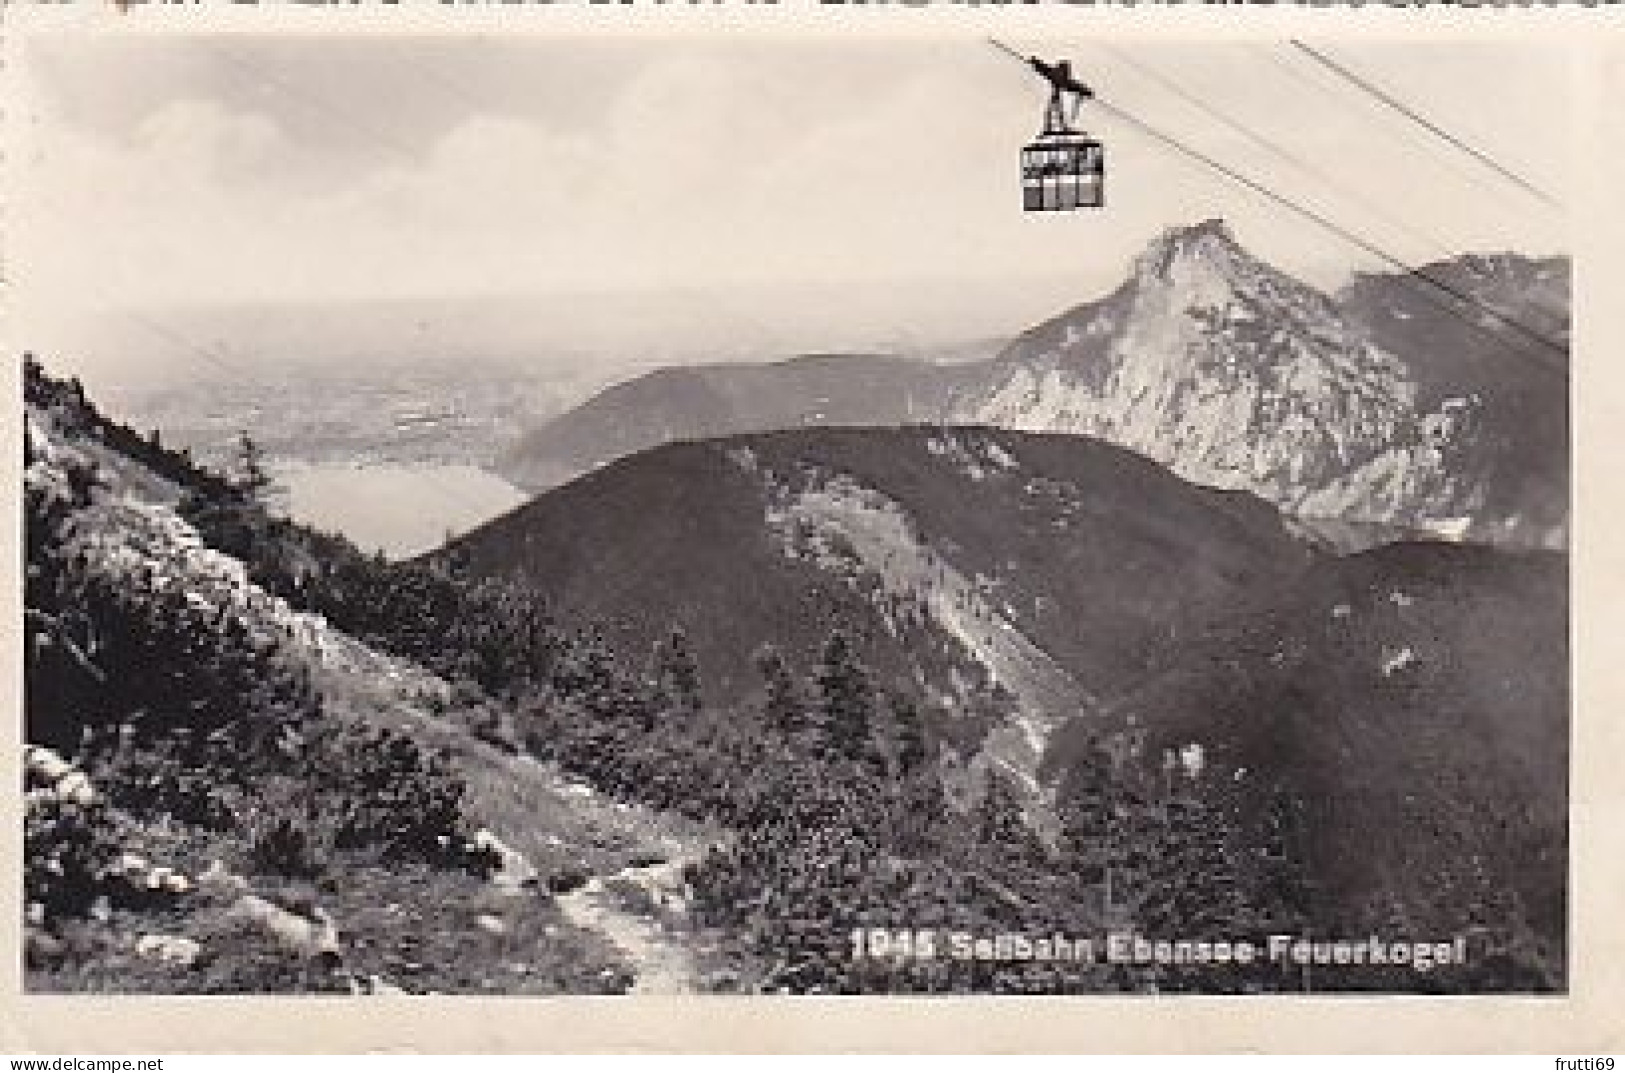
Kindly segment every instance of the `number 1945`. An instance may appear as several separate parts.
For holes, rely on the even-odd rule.
[[[850,944],[853,958],[858,959],[892,958],[899,959],[929,959],[938,956],[938,937],[934,931],[927,929],[917,930],[882,928],[857,928],[850,932]]]

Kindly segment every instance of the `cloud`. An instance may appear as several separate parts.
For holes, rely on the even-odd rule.
[[[920,275],[981,280],[1047,274],[1079,281],[1055,300],[1079,300],[1111,280],[1148,237],[1164,225],[1209,215],[1230,216],[1244,242],[1300,271],[1359,259],[1343,243],[1092,112],[1108,142],[1108,212],[1029,217],[1019,211],[1014,154],[1036,125],[1042,89],[992,51],[917,44],[886,49],[700,47],[623,55],[613,76],[594,69],[591,124],[550,121],[548,109],[480,107],[475,99],[441,101],[446,121],[418,129],[390,122],[391,90],[414,78],[410,66],[355,70],[356,92],[341,92],[344,72],[323,71],[322,93],[284,79],[222,93],[173,93],[121,128],[72,121],[40,95],[19,153],[13,268],[26,304],[47,315],[68,305],[145,307],[262,301],[297,302],[423,296],[851,280],[901,287]],[[1301,173],[1148,82],[1091,58],[1120,100],[1198,146],[1399,242],[1370,212],[1328,194],[1326,179],[1369,193],[1369,200],[1457,245],[1541,246],[1538,220],[1508,211],[1481,178],[1449,180],[1436,158],[1322,93],[1284,93],[1282,81],[1243,80],[1222,105],[1316,161],[1320,174]],[[1513,78],[1503,64],[1488,64],[1475,81],[1442,67],[1403,86],[1454,108],[1476,105],[1486,80]],[[1229,83],[1242,54],[1209,62],[1188,48],[1150,61],[1201,92]],[[169,67],[128,67],[152,85]],[[436,88],[417,78],[413,94]]]

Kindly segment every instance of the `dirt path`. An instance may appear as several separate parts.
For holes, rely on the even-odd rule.
[[[366,720],[402,731],[424,745],[446,750],[466,783],[468,812],[513,854],[508,871],[546,883],[550,877],[588,875],[584,884],[554,898],[559,911],[573,927],[598,934],[620,953],[635,977],[635,993],[669,994],[696,991],[700,974],[684,934],[683,870],[714,843],[717,835],[681,818],[612,799],[550,765],[497,748],[407,699],[411,683],[388,680],[365,660],[379,658],[352,642],[329,672],[328,683],[347,685],[342,694],[349,710]]]
[[[696,975],[689,950],[683,944],[682,871],[714,841],[714,834],[678,817],[611,799],[555,768],[477,738],[468,728],[435,713],[453,692],[445,682],[410,662],[377,652],[332,626],[323,616],[300,612],[251,581],[244,563],[204,547],[196,531],[170,509],[146,500],[166,498],[151,488],[141,496],[104,497],[93,509],[107,517],[85,531],[104,534],[91,547],[105,576],[134,584],[138,574],[153,573],[139,584],[182,585],[190,598],[228,612],[255,637],[277,639],[310,670],[329,713],[402,733],[422,746],[445,752],[466,786],[466,815],[481,828],[477,837],[505,858],[497,884],[516,895],[557,882],[556,890],[585,879],[585,885],[558,899],[558,909],[571,925],[594,933],[625,957],[640,992],[692,991]],[[373,979],[363,986],[388,992],[395,986]]]
[[[559,909],[575,926],[601,934],[623,953],[636,977],[631,994],[679,994],[697,991],[699,974],[691,950],[665,927],[662,919],[680,915],[687,909],[682,900],[682,874],[687,859],[680,858],[660,864],[626,868],[609,877],[596,877],[577,890],[556,898]],[[632,900],[645,902],[637,908],[628,903]]]

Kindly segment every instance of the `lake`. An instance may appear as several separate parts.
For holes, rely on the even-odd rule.
[[[286,491],[287,510],[293,518],[329,532],[339,532],[365,551],[381,550],[392,558],[405,558],[437,548],[451,534],[462,534],[526,501],[530,496],[501,478],[472,465],[376,465],[309,466],[277,470],[275,478]]]

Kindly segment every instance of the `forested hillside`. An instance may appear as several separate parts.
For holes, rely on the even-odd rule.
[[[876,690],[915,707],[945,745],[942,762],[973,797],[983,767],[997,765],[1029,791],[1048,734],[1057,724],[1090,717],[1100,698],[1137,681],[1158,651],[1236,605],[1286,587],[1313,557],[1272,508],[1249,496],[1199,488],[1126,451],[1082,437],[1024,434],[981,428],[825,429],[792,430],[659,447],[573,482],[452,543],[435,559],[479,577],[525,585],[567,619],[597,623],[605,643],[621,660],[641,660],[678,626],[714,705],[753,704],[766,688],[756,665],[764,645],[800,666],[814,662],[833,631],[842,631],[860,654]]]
[[[1472,935],[1480,967],[1497,988],[1553,987],[1564,978],[1567,926],[1569,716],[1566,559],[1547,552],[1510,553],[1442,544],[1401,544],[1317,564],[1289,596],[1187,641],[1166,665],[1112,705],[1109,722],[1151,752],[1198,747],[1205,771],[1225,788],[1226,805],[1246,841],[1262,845],[1284,822],[1299,833],[1306,910],[1320,931],[1358,935],[1370,930],[1462,931]],[[1048,759],[1057,778],[1087,765],[1097,736],[1065,732]]]
[[[1142,644],[1143,677],[1094,698],[1106,720],[1072,722],[1041,794],[1050,822],[1036,823],[1032,793],[995,764],[973,788],[953,780],[951,728],[879,666],[863,634],[837,615],[808,650],[788,651],[742,636],[733,659],[755,677],[749,688],[718,688],[680,616],[657,626],[647,654],[610,643],[615,628],[548,601],[545,575],[478,570],[460,553],[395,565],[275,517],[262,503],[251,449],[232,475],[210,475],[99,414],[79,389],[28,363],[27,376],[28,707],[31,783],[26,870],[31,988],[107,990],[610,991],[662,979],[621,930],[581,906],[645,867],[672,867],[682,889],[639,908],[657,932],[707,967],[682,987],[810,992],[1394,989],[1439,991],[1561,989],[1562,967],[1540,943],[1552,916],[1530,893],[1475,904],[1473,959],[1429,970],[1284,972],[1282,965],[929,958],[853,931],[1102,936],[1108,931],[1211,941],[1314,933],[1378,920],[1324,894],[1349,811],[1365,807],[1336,768],[1376,752],[1475,756],[1461,736],[1505,733],[1519,716],[1562,723],[1560,688],[1506,696],[1492,726],[1467,703],[1432,720],[1332,717],[1343,710],[1379,713],[1392,689],[1462,660],[1461,679],[1427,677],[1429,704],[1474,677],[1501,642],[1424,622],[1426,640],[1382,634],[1381,669],[1316,702],[1323,657],[1250,692],[1226,693],[1231,664],[1262,682],[1276,650],[1252,645],[1262,622],[1293,621],[1321,595],[1283,579],[1171,644]],[[1446,824],[1463,796],[1423,787],[1429,771],[1406,765],[1371,792],[1416,826]],[[1435,939],[1425,883],[1376,887],[1392,939]],[[1263,506],[1204,493],[1227,519],[1281,556],[1310,557],[1273,527]],[[1445,608],[1476,609],[1475,580],[1443,549],[1426,591]],[[1457,874],[1496,844],[1476,835],[1421,846]],[[1447,770],[1483,795],[1513,744]],[[1349,560],[1361,591],[1386,596],[1395,562]],[[1264,569],[1257,551],[1204,565],[1216,586]],[[1529,649],[1530,682],[1562,683],[1561,651]],[[1289,722],[1296,753],[1272,753],[1258,725]],[[1560,564],[1532,577],[1524,597],[1561,591]],[[968,463],[921,449],[922,473]],[[1303,756],[1318,764],[1308,784],[1285,779]],[[1025,441],[997,441],[1002,450],[1031,462]],[[1173,480],[1125,462],[1132,480]],[[1546,842],[1546,861],[1561,865],[1563,845]],[[1151,535],[1174,539],[1182,513]]]
[[[31,361],[26,367],[27,451],[25,476],[26,592],[26,956],[30,989],[81,991],[540,991],[619,990],[630,976],[610,944],[573,926],[546,899],[503,895],[512,853],[482,825],[494,819],[488,773],[469,767],[465,735],[416,733],[415,713],[438,710],[452,732],[460,703],[446,683],[407,663],[374,652],[255,584],[242,562],[207,546],[196,528],[165,504],[176,503],[218,541],[261,551],[261,573],[308,561],[255,502],[254,477],[212,475],[98,414],[76,384],[51,380]],[[561,843],[552,867],[580,871],[584,854]],[[575,835],[565,817],[553,817],[561,834]]]

